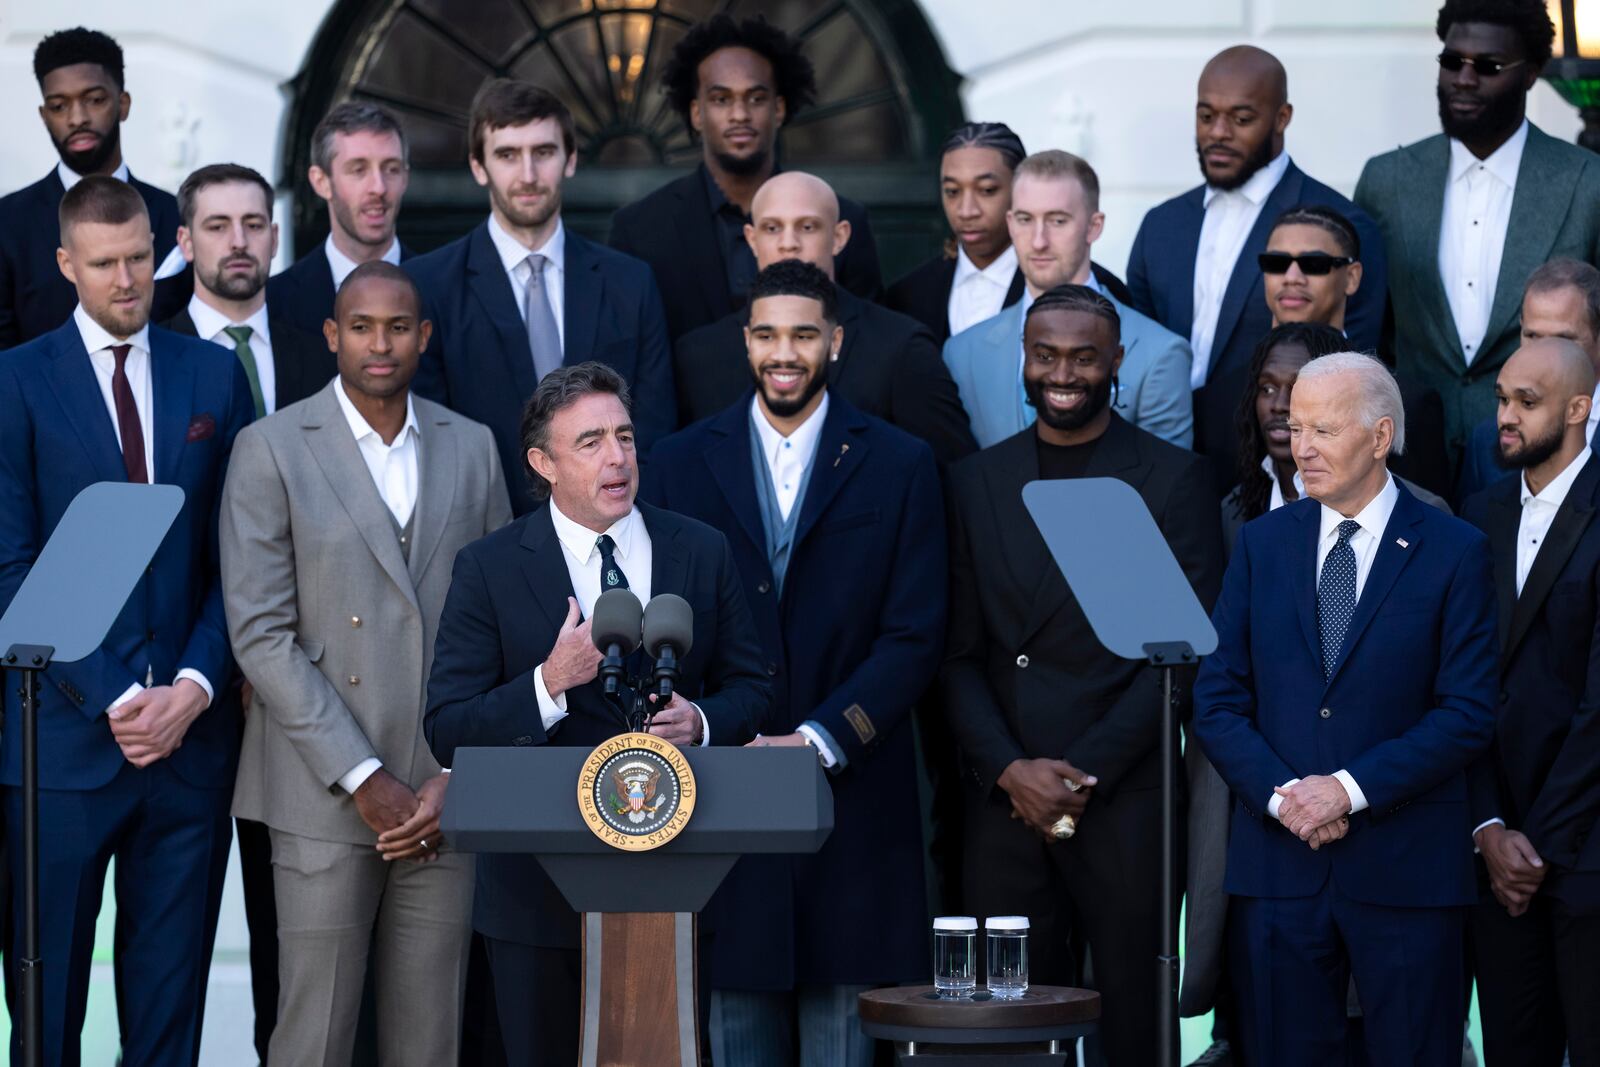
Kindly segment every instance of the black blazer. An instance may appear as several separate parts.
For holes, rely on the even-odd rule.
[[[1522,479],[1506,478],[1466,501],[1463,517],[1480,527],[1490,539],[1499,604],[1500,664],[1501,681],[1495,739],[1489,753],[1474,766],[1469,779],[1473,826],[1496,817],[1525,834],[1552,869],[1547,892],[1579,896],[1572,904],[1600,906],[1600,833],[1595,832],[1600,815],[1600,671],[1590,668],[1600,644],[1595,625],[1600,619],[1600,524],[1594,520],[1600,501],[1600,456],[1595,456],[1580,471],[1537,554],[1520,596],[1514,590]],[[1586,875],[1580,879],[1561,878],[1573,870]]]
[[[547,505],[460,550],[438,628],[424,720],[425,735],[441,765],[451,766],[457,748],[535,745],[593,746],[630,728],[621,710],[603,695],[598,680],[566,692],[568,715],[546,733],[534,695],[533,671],[549,656],[566,615],[573,589]],[[699,705],[708,720],[712,745],[743,745],[765,726],[771,697],[736,566],[725,536],[700,522],[641,504],[639,508],[653,545],[652,593],[681,595],[694,609],[694,640],[681,666],[680,693]],[[579,944],[578,918],[532,855],[485,854],[478,857],[474,927],[495,939],[545,947],[574,948]]]
[[[522,409],[539,384],[525,328],[510,281],[484,221],[460,239],[405,264],[421,290],[434,330],[415,380],[415,391],[491,428],[499,448],[514,512],[523,515],[537,505],[526,475],[520,429]],[[660,296],[646,264],[565,230],[563,362],[568,366],[594,359],[611,367],[627,381],[632,395],[632,415],[640,454],[673,429],[672,366]]]
[[[614,213],[608,244],[614,249],[645,261],[653,270],[665,303],[669,335],[674,341],[697,328],[717,321],[743,305],[743,295],[728,292],[726,266],[716,222],[707,199],[703,165]],[[851,239],[836,261],[836,279],[842,287],[868,300],[877,300],[883,291],[876,246],[865,207],[853,200],[839,196],[841,217],[851,225]]]
[[[321,336],[323,323],[332,316],[336,293],[331,269],[323,242],[319,241],[312,250],[269,280],[267,288],[267,303],[284,319],[305,332]],[[400,257],[402,264],[415,254],[401,243]]]
[[[941,676],[948,714],[964,762],[986,794],[1012,760],[1027,757],[1063,758],[1099,779],[1096,794],[1159,786],[1161,694],[1153,669],[1113,655],[1100,644],[1023,504],[1022,487],[1040,477],[1035,429],[1031,427],[954,466],[949,473],[951,588],[946,659]],[[1208,482],[1204,460],[1114,416],[1084,475],[1124,480],[1140,493],[1203,604],[1209,609],[1220,589],[1224,561],[1216,498]]]
[[[0,349],[16,346],[57,328],[69,318],[78,302],[75,287],[61,274],[55,257],[59,241],[58,213],[65,189],[55,168],[37,182],[0,199]],[[139,192],[149,211],[154,237],[155,266],[159,267],[175,246],[179,217],[175,197],[130,175],[130,184]],[[157,283],[151,322],[161,322],[182,308],[192,292],[193,283],[174,278]]]
[[[942,344],[950,336],[948,306],[957,261],[955,257],[940,255],[915,268],[888,288],[883,301],[885,306],[914,318],[928,328],[938,343]],[[1132,306],[1131,296],[1122,280],[1101,265],[1091,262],[1091,271],[1096,281],[1123,305]],[[1001,308],[1010,307],[1020,300],[1027,285],[1020,269],[1015,271]]]
[[[828,367],[828,389],[860,410],[875,415],[928,442],[941,464],[950,462],[977,450],[956,386],[931,335],[913,319],[860,298],[841,288],[838,292],[840,323],[845,331],[839,355]],[[678,385],[678,416],[682,426],[719,413],[751,392],[752,379],[743,332],[747,319],[742,309],[680,338],[675,347],[675,374]]]
[[[315,394],[337,374],[337,360],[320,331],[315,336],[272,314],[273,308],[269,305],[268,317],[274,366],[275,410],[279,410]],[[166,329],[191,337],[197,336],[196,328],[186,308],[162,324]]]

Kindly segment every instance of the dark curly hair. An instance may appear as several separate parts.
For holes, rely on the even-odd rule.
[[[1552,57],[1555,30],[1544,0],[1446,0],[1438,13],[1435,32],[1442,42],[1453,25],[1467,23],[1483,23],[1507,27],[1514,31],[1522,42],[1524,58],[1535,68],[1543,67]]]
[[[708,57],[724,48],[743,47],[767,59],[773,68],[776,94],[785,101],[785,123],[815,99],[816,83],[813,65],[801,50],[799,41],[759,16],[738,21],[724,12],[691,27],[674,47],[662,71],[662,87],[674,109],[688,127],[690,106],[698,91],[698,67]]]
[[[777,296],[794,296],[816,300],[820,303],[825,320],[833,325],[838,322],[836,286],[826,273],[813,264],[797,259],[786,259],[774,263],[761,270],[752,281],[747,302],[747,315],[752,314],[756,300]]]
[[[34,74],[41,87],[46,76],[57,69],[83,63],[97,64],[106,70],[119,91],[124,88],[124,59],[122,49],[114,39],[105,33],[80,26],[54,33],[42,39],[34,51],[33,62]]]
[[[1244,522],[1267,512],[1271,498],[1272,477],[1261,468],[1267,453],[1266,440],[1256,415],[1255,405],[1258,396],[1260,375],[1273,350],[1279,347],[1298,347],[1304,349],[1313,360],[1325,355],[1351,350],[1351,344],[1342,332],[1328,325],[1308,323],[1285,323],[1270,330],[1255,347],[1236,417],[1238,438],[1239,508]]]

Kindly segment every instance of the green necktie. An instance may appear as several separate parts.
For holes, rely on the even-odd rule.
[[[249,325],[225,326],[224,331],[235,343],[235,353],[241,364],[247,377],[257,419],[264,417],[266,410],[255,356],[249,342],[253,331]]]

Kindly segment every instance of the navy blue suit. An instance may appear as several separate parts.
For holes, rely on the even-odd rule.
[[[939,668],[945,628],[946,554],[938,467],[928,445],[831,395],[803,499],[780,598],[768,558],[751,441],[751,396],[660,443],[653,454],[645,493],[663,507],[706,522],[728,535],[774,690],[773,709],[764,733],[785,735],[807,720],[822,726],[845,765],[831,776],[836,829],[816,856],[744,857],[711,905],[718,929],[737,932],[713,945],[711,981],[716,988],[791,990],[803,985],[884,984],[911,980],[927,973],[927,941],[922,907],[922,866],[911,712],[922,686]],[[893,891],[861,892],[869,884]]]
[[[336,292],[324,242],[319,242],[314,248],[291,265],[270,278],[267,285],[267,299],[274,317],[280,317],[300,329],[321,337],[325,320],[332,317]],[[399,249],[402,264],[414,254],[402,244]]]
[[[1509,477],[1514,473],[1498,464],[1498,419],[1493,415],[1476,423],[1471,429],[1463,455],[1456,496],[1463,503],[1473,495]]]
[[[16,346],[57,328],[69,319],[78,301],[74,287],[61,273],[55,256],[60,243],[58,215],[65,189],[54,167],[43,179],[0,199],[0,349]],[[176,245],[176,231],[180,221],[175,197],[130,175],[130,184],[139,192],[149,211],[154,239],[154,264],[158,268]],[[151,322],[164,321],[184,307],[193,289],[192,275],[186,273],[158,284]]]
[[[1257,261],[1278,216],[1293,206],[1315,204],[1333,208],[1352,222],[1361,240],[1362,285],[1349,304],[1346,331],[1354,350],[1376,352],[1380,337],[1388,282],[1382,234],[1368,215],[1341,194],[1301,172],[1291,161],[1280,181],[1266,199],[1240,253],[1222,301],[1204,386],[1194,394],[1195,448],[1211,460],[1218,494],[1224,494],[1238,481],[1236,413],[1255,346],[1271,327],[1271,314],[1265,302],[1263,276]],[[1203,185],[1150,209],[1142,222],[1129,258],[1127,283],[1134,307],[1185,339],[1191,338],[1194,316],[1194,270],[1205,213]]]
[[[1317,555],[1322,505],[1308,498],[1264,515],[1242,527],[1213,617],[1220,645],[1203,663],[1195,688],[1195,734],[1234,796],[1224,889],[1233,896],[1230,966],[1238,993],[1242,1041],[1251,1063],[1344,1063],[1345,987],[1352,971],[1366,1016],[1367,1049],[1374,1064],[1459,1064],[1463,1015],[1462,938],[1464,907],[1476,901],[1466,769],[1488,746],[1495,724],[1496,605],[1487,538],[1469,525],[1423,504],[1402,486],[1329,680],[1324,681],[1316,609]],[[1265,811],[1274,788],[1294,779],[1348,770],[1370,805],[1351,817],[1348,836],[1314,852]]]
[[[434,331],[413,384],[414,390],[490,427],[499,447],[515,514],[525,514],[537,505],[527,478],[519,428],[523,407],[539,383],[517,297],[484,221],[459,240],[405,264],[420,288]],[[640,455],[674,428],[676,416],[671,353],[661,299],[648,265],[568,231],[565,236],[563,349],[565,366],[592,360],[608,365],[626,380],[631,391],[633,420]]]
[[[107,861],[117,858],[119,976],[124,1064],[177,1064],[197,1057],[206,976],[228,846],[228,808],[237,760],[239,723],[221,706],[231,668],[217,557],[217,506],[234,435],[254,417],[248,385],[235,357],[217,345],[150,328],[154,452],[149,461],[153,481],[181,486],[186,496],[178,518],[99,649],[79,662],[52,666],[41,684],[39,726],[43,860],[40,882],[44,944],[46,1063],[74,1062],[83,1017],[94,928]],[[127,480],[117,435],[74,320],[0,357],[0,610],[9,604],[72,499],[90,483]],[[125,761],[105,718],[106,708],[135,682],[168,685],[182,668],[196,669],[214,686],[218,700],[194,722],[172,756],[142,770]],[[5,784],[8,834],[20,834],[20,735],[9,728],[0,739],[0,783]],[[12,686],[5,693],[7,716],[20,713]],[[12,854],[13,879],[21,879],[20,855]]]

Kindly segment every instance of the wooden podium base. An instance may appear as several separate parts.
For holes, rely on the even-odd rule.
[[[690,912],[584,913],[583,999],[580,1067],[698,1067],[700,1061],[697,1004],[696,916]]]

